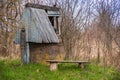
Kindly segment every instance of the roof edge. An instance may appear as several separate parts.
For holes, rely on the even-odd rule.
[[[29,7],[34,8],[47,10],[52,11],[59,11],[60,8],[54,7],[43,5],[31,3],[27,3],[26,5],[25,3],[25,7]]]

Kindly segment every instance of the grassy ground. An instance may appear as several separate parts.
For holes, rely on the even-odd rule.
[[[49,71],[49,68],[50,67],[39,64],[35,64],[21,65],[22,64],[18,61],[13,61],[3,60],[5,61],[0,61],[0,80],[120,80],[120,73],[115,70],[114,69],[109,67],[105,69],[105,72],[104,69],[102,66],[97,66],[93,64],[87,65],[88,66],[84,69],[79,69],[76,64],[59,64],[59,69],[56,71]]]

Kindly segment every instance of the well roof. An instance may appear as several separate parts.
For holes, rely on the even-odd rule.
[[[55,32],[53,27],[50,22],[47,14],[45,11],[46,10],[34,8],[28,7],[26,7],[23,12],[22,18],[21,20],[22,24],[24,24],[26,32],[26,42],[42,43],[59,43],[59,40]],[[19,43],[20,41],[20,31],[18,31],[16,36],[17,36],[15,41],[17,42],[15,43]]]

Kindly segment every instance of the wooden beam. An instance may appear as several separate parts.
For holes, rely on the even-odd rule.
[[[29,3],[28,3],[24,6],[27,7],[37,8],[40,9],[48,10],[52,11],[50,10],[55,11],[59,11],[59,8],[55,7],[48,6],[44,5],[37,4]]]
[[[87,61],[77,61],[65,60],[47,60],[47,62],[60,63],[91,63]]]

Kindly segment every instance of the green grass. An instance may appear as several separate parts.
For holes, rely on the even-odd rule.
[[[104,72],[104,68],[102,66],[98,66],[94,64],[87,65],[84,69],[80,69],[76,64],[59,64],[59,69],[55,71],[50,71],[48,66],[43,65],[39,64],[33,64],[21,65],[20,61],[18,60],[14,61],[4,60],[5,61],[0,61],[0,80],[120,80],[120,73],[118,72],[114,69],[110,67],[106,68]]]

